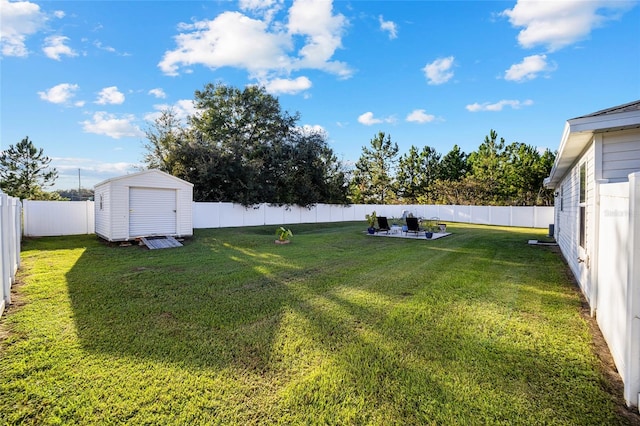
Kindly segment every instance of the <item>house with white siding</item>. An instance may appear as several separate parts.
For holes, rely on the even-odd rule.
[[[158,170],[151,169],[106,180],[95,185],[94,190],[95,232],[98,236],[108,241],[126,241],[141,237],[162,236],[184,237],[193,235],[192,205],[193,201],[193,184]]]
[[[618,370],[625,384],[624,396],[628,406],[638,406],[640,394],[640,100],[568,120],[565,125],[556,160],[545,185],[555,192],[554,219],[554,236],[588,303],[606,340]]]

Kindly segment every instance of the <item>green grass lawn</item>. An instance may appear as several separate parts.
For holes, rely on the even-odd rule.
[[[526,240],[543,238],[545,230],[449,224],[451,236],[435,241],[375,238],[362,234],[365,224],[294,225],[291,245],[274,245],[276,226],[201,230],[181,248],[151,251],[143,248],[108,246],[92,235],[25,240],[14,304],[0,321],[0,424],[373,424],[377,425],[532,424],[623,424],[592,349],[592,336],[580,313],[581,300],[559,255],[544,247],[529,246]]]

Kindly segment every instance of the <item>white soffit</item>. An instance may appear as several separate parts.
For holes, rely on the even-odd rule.
[[[616,107],[609,110],[600,111],[593,114],[568,120],[565,125],[561,142],[555,162],[549,176],[544,181],[545,186],[549,188],[555,188],[569,169],[579,157],[591,140],[594,134],[640,127],[640,109],[624,110],[620,112],[613,111],[621,107]],[[640,101],[626,105],[624,106],[640,105]]]

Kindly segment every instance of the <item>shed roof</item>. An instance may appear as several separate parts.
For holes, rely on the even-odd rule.
[[[555,161],[549,176],[544,181],[545,186],[549,188],[555,188],[583,151],[592,138],[594,134],[636,128],[640,128],[640,99],[629,103],[602,110],[586,115],[570,119],[565,124],[563,134]]]
[[[94,188],[108,183],[125,179],[129,179],[135,177],[147,174],[157,174],[158,177],[171,179],[186,185],[193,187],[193,184],[189,182],[167,173],[157,169],[149,169],[143,171],[124,175],[108,179],[98,183],[94,187]]]

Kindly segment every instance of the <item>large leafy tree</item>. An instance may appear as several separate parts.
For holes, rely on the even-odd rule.
[[[181,172],[178,153],[183,145],[189,141],[189,134],[172,108],[162,110],[152,124],[145,132],[148,141],[143,145],[146,150],[143,160],[149,168],[155,168],[171,174],[175,174]]]
[[[283,159],[280,163],[280,172],[278,178],[281,182],[276,186],[279,190],[275,199],[278,204],[290,204],[309,205],[321,202],[340,204],[347,204],[347,192],[346,177],[341,165],[327,144],[325,132],[298,128],[290,132],[287,142],[283,147]]]
[[[202,91],[196,91],[194,104],[198,112],[189,118],[187,125],[182,125],[170,110],[161,115],[147,133],[147,154],[144,160],[149,167],[157,167],[194,184],[194,198],[198,201],[229,201],[249,205],[261,203],[308,205],[321,202],[345,201],[347,197],[344,174],[326,141],[326,135],[321,132],[303,131],[296,123],[300,115],[282,111],[278,99],[267,93],[264,88],[249,86],[242,90],[224,85],[207,84]]]
[[[45,188],[53,185],[58,175],[56,169],[48,167],[52,159],[44,155],[43,148],[37,148],[27,136],[14,146],[12,145],[0,154],[0,189],[7,194],[22,199],[55,199],[60,197],[46,192]]]
[[[195,92],[195,107],[201,112],[191,117],[190,123],[193,131],[198,135],[197,141],[200,149],[210,153],[206,161],[217,163],[223,175],[218,185],[226,201],[238,202],[247,205],[262,202],[272,202],[277,192],[279,165],[283,160],[284,151],[281,146],[287,138],[290,130],[295,127],[298,116],[283,112],[277,99],[267,93],[264,88],[249,86],[242,90],[237,88],[219,84],[207,84],[203,90]]]
[[[392,143],[391,136],[380,131],[370,142],[370,148],[366,146],[362,148],[362,155],[356,164],[351,183],[354,201],[369,204],[376,203],[383,204],[390,199],[393,192],[392,185],[398,151],[397,143]]]

